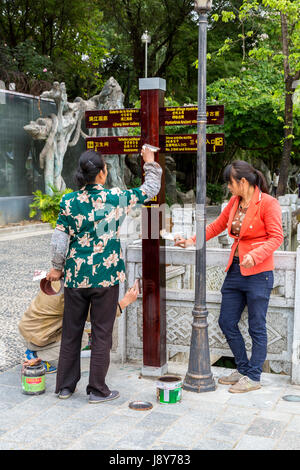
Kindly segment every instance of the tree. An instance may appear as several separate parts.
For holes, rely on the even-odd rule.
[[[114,49],[108,58],[103,64],[102,72],[105,76],[116,73],[124,91],[128,90],[128,78],[134,84],[133,97],[132,101],[138,97],[137,88],[138,78],[144,77],[145,61],[145,54],[144,45],[141,41],[141,37],[145,30],[149,30],[152,39],[148,51],[148,76],[158,76],[166,78],[170,94],[174,93],[182,100],[189,99],[191,90],[191,81],[194,88],[194,93],[196,97],[197,85],[197,75],[192,65],[194,58],[197,53],[197,39],[198,35],[197,22],[197,16],[194,11],[194,0],[117,0],[113,1],[99,0],[99,5],[104,15],[104,22],[103,33],[106,39],[107,49]]]
[[[1,56],[5,58],[11,69],[38,79],[46,78],[50,81],[56,80],[65,81],[70,95],[75,97],[79,94],[87,95],[98,91],[102,83],[99,73],[100,63],[108,52],[104,46],[99,26],[103,17],[96,0],[0,0],[0,41],[2,52]]]
[[[274,72],[281,74],[283,80],[282,101],[283,105],[281,115],[278,115],[278,120],[283,122],[282,137],[282,155],[280,167],[280,176],[278,190],[278,195],[284,194],[286,190],[293,145],[294,133],[293,95],[295,91],[295,83],[300,77],[300,55],[299,51],[300,41],[300,0],[263,0],[259,3],[252,0],[244,0],[237,11],[223,11],[222,16],[223,21],[238,20],[245,28],[239,36],[244,49],[243,57],[245,66],[262,62],[269,65]],[[230,51],[233,43],[229,37],[225,42],[218,53]],[[218,21],[218,14],[213,18]]]

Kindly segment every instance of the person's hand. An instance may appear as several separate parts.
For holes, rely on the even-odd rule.
[[[187,239],[183,238],[181,235],[177,234],[175,234],[174,237],[174,246],[178,246],[184,248],[186,248],[190,246],[193,246],[194,244],[193,240],[191,238]]]
[[[54,268],[53,268],[47,273],[46,278],[47,280],[52,281],[57,281],[61,279],[63,272],[62,270],[58,270]]]
[[[138,294],[139,293],[137,285],[135,284],[133,287],[128,290],[123,298],[119,303],[122,310],[137,300]]]
[[[242,261],[240,264],[242,267],[247,268],[252,268],[255,264],[255,263],[251,255],[249,254],[245,254]]]
[[[155,160],[155,156],[154,152],[149,149],[150,148],[144,147],[146,148],[142,148],[141,153],[142,156],[145,163],[154,162]]]

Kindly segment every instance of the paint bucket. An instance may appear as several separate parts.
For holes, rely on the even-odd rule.
[[[182,397],[182,387],[183,383],[181,378],[177,376],[161,376],[156,383],[157,387],[157,401],[162,404],[174,404],[180,402]]]
[[[26,395],[39,395],[45,393],[45,370],[44,366],[41,362],[35,365],[28,365],[27,363],[23,363],[21,376],[22,386],[22,393]]]

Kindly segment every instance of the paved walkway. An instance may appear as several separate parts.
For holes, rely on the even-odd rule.
[[[20,366],[4,372],[0,373],[0,449],[35,449],[60,450],[69,449],[152,450],[187,450],[266,449],[300,449],[300,403],[293,403],[282,400],[282,395],[293,394],[300,395],[300,387],[289,385],[289,377],[272,374],[263,374],[263,389],[245,394],[229,394],[227,386],[217,384],[216,391],[201,394],[183,391],[182,403],[164,405],[156,402],[156,388],[155,379],[140,377],[141,364],[111,364],[107,382],[111,388],[120,390],[120,398],[109,403],[94,405],[88,404],[85,389],[88,378],[89,359],[85,357],[82,361],[82,377],[74,394],[69,400],[59,400],[54,393],[55,374],[46,376],[46,393],[39,396],[26,396],[21,393]],[[148,400],[154,405],[151,411],[132,411],[128,406],[131,400]],[[169,363],[169,373],[179,374],[184,378],[187,366],[177,363]],[[215,379],[224,373],[224,369],[212,367]]]
[[[82,359],[82,377],[76,393],[67,401],[59,400],[54,393],[55,375],[48,375],[46,381],[46,393],[35,398],[21,394],[20,363],[23,357],[24,347],[18,331],[18,321],[38,290],[38,284],[31,281],[34,269],[48,269],[50,265],[50,252],[49,248],[51,233],[10,235],[0,238],[0,411],[0,449],[126,449],[179,450],[202,449],[300,449],[300,404],[283,401],[282,396],[291,394],[300,396],[300,386],[289,386],[289,377],[272,374],[263,374],[263,389],[242,395],[229,394],[227,386],[218,385],[215,392],[200,394],[184,391],[182,402],[174,405],[162,405],[156,402],[156,390],[155,379],[140,377],[141,364],[111,364],[108,376],[109,387],[120,390],[120,398],[109,403],[94,405],[88,404],[85,389],[88,378],[89,358]],[[147,400],[153,403],[152,410],[142,412],[129,409],[129,402],[135,400]],[[169,362],[169,373],[185,376],[187,365]],[[224,369],[212,367],[216,379],[224,373]]]

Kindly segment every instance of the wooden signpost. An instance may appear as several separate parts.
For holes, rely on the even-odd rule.
[[[163,173],[161,190],[158,196],[144,205],[142,211],[142,247],[143,277],[143,364],[142,375],[160,376],[167,372],[166,331],[166,304],[165,300],[166,280],[165,240],[160,237],[151,238],[153,220],[159,220],[159,230],[164,229],[165,222],[161,216],[161,207],[165,202],[165,183],[164,179],[165,153],[197,153],[197,134],[165,134],[164,129],[168,126],[197,126],[197,107],[193,106],[179,107],[164,107],[164,98],[166,87],[165,79],[158,78],[145,78],[139,80],[139,85],[141,100],[141,109],[129,109],[90,111],[86,111],[86,128],[94,128],[141,127],[141,136],[95,137],[86,138],[86,148],[98,151],[103,155],[114,154],[126,154],[139,153],[144,142],[161,148],[160,152],[155,154],[155,158],[163,168]],[[220,133],[206,135],[206,144],[207,152],[224,152],[224,134]],[[224,123],[224,105],[207,106],[207,124],[220,125]],[[145,226],[149,232],[145,234]]]

